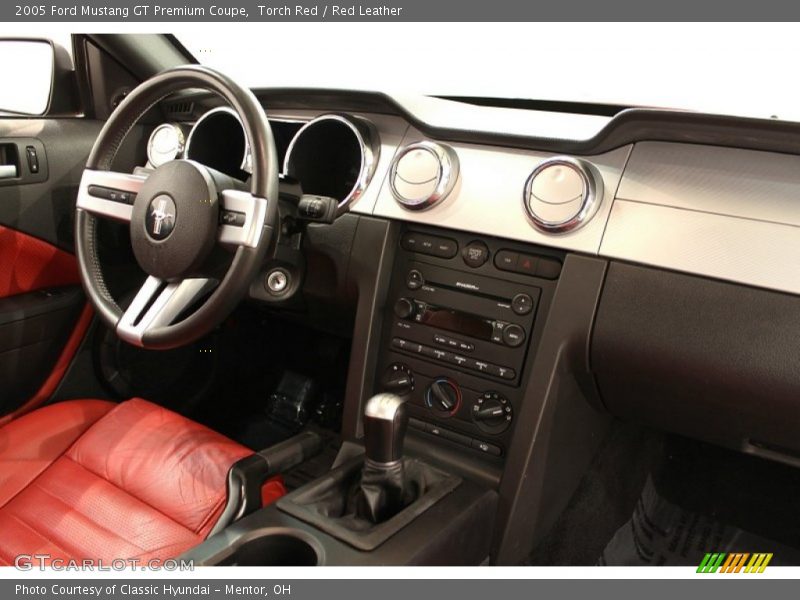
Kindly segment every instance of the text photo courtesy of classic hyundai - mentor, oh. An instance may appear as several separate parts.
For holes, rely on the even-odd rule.
[[[539,565],[689,566],[707,578],[723,572],[750,576],[772,566],[800,565],[800,357],[800,123],[627,105],[478,96],[401,96],[382,90],[317,87],[316,74],[302,87],[251,87],[218,62],[236,57],[235,46],[212,65],[181,35],[74,34],[63,39],[0,39],[2,63],[17,69],[0,94],[0,564],[20,568],[71,564],[308,566],[325,565]]]

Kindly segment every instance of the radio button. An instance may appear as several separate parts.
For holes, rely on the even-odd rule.
[[[488,373],[490,368],[490,364],[482,361],[474,360],[472,363],[474,369],[479,372]]]
[[[435,236],[431,236],[414,232],[408,232],[403,235],[400,243],[401,247],[405,250],[442,258],[453,258],[458,252],[458,243],[453,239]]]
[[[449,362],[452,356],[453,355],[449,352],[442,350],[435,349],[431,349],[433,354],[432,353],[433,358],[437,359],[437,360]]]
[[[401,241],[401,246],[404,250],[415,252],[419,251],[420,247],[420,242],[424,235],[412,232],[408,232],[402,236]]]
[[[422,345],[420,345],[420,348],[419,353],[423,356],[430,358],[436,358],[435,352],[434,348],[428,346]]]
[[[414,290],[419,289],[425,283],[424,278],[422,274],[419,270],[413,269],[408,272],[406,279],[406,284],[409,289]]]
[[[417,307],[413,301],[407,298],[399,298],[396,302],[393,309],[395,314],[398,318],[405,319],[411,318],[415,315]]]
[[[422,346],[420,344],[407,340],[400,338],[393,338],[391,345],[396,349],[418,354],[421,353]]]
[[[508,324],[503,331],[503,340],[506,345],[513,347],[519,347],[525,340],[525,331],[521,326],[513,324]]]
[[[448,238],[433,238],[434,244],[431,252],[434,256],[442,258],[453,258],[458,252],[458,245],[456,241]]]
[[[511,307],[514,312],[519,315],[525,315],[531,312],[533,308],[533,300],[531,296],[520,292],[519,294],[515,295],[511,303]]]
[[[498,321],[493,323],[493,330],[491,338],[491,342],[502,344],[503,342],[503,331],[506,325],[506,323]]]
[[[509,380],[513,380],[516,375],[514,370],[510,368],[491,364],[493,365],[489,365],[489,374],[503,379]]]
[[[468,361],[471,360],[466,357],[456,354],[450,356],[450,362],[458,366],[463,367],[469,368]]]
[[[483,265],[489,258],[489,249],[483,242],[477,241],[472,241],[464,249],[462,253],[462,257],[465,264],[473,268],[477,268]]]
[[[514,252],[507,250],[500,250],[495,256],[495,265],[498,269],[506,271],[515,271],[519,256],[518,252]]]

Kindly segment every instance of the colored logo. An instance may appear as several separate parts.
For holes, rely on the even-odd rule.
[[[773,553],[707,553],[700,564],[697,569],[697,573],[763,573],[773,557]]]

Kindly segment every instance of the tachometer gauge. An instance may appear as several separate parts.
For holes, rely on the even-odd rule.
[[[149,139],[147,147],[147,155],[151,166],[158,167],[169,161],[177,158],[183,153],[185,145],[185,136],[180,126],[174,123],[164,123],[154,129]]]

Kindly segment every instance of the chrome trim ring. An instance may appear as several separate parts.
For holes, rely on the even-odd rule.
[[[186,141],[186,137],[183,130],[179,124],[171,122],[167,122],[159,125],[152,131],[147,144],[147,155],[150,165],[156,168],[167,162],[178,158],[182,156],[187,145]],[[166,129],[170,129],[175,133],[176,139],[175,155],[163,162],[156,162],[153,157],[153,146],[155,137],[160,131]]]
[[[371,122],[363,118],[334,113],[320,115],[308,122],[300,128],[290,142],[287,148],[283,168],[283,173],[289,175],[292,153],[297,142],[306,130],[321,122],[328,121],[334,121],[339,122],[347,126],[355,136],[359,146],[361,155],[359,174],[354,185],[346,197],[339,201],[337,216],[347,212],[350,205],[362,197],[374,174],[380,154],[379,136],[376,128]]]
[[[557,234],[567,233],[578,229],[594,216],[602,201],[603,193],[603,180],[592,164],[586,161],[567,156],[557,156],[546,159],[538,164],[526,181],[522,197],[523,206],[528,217],[533,226],[544,233]],[[545,169],[558,165],[567,166],[575,171],[581,178],[583,185],[581,208],[574,216],[562,221],[549,221],[539,216],[531,206],[532,186],[535,179]]]
[[[455,186],[460,173],[458,155],[452,147],[434,142],[428,141],[422,141],[407,145],[400,150],[392,162],[389,178],[390,189],[395,200],[405,209],[416,211],[427,210],[448,196]],[[420,149],[430,152],[438,159],[439,167],[437,184],[432,194],[421,200],[411,201],[401,195],[394,186],[399,162],[408,153]]]
[[[222,106],[210,110],[205,113],[197,120],[192,128],[186,141],[183,158],[191,158],[190,151],[195,131],[200,124],[211,115],[222,112],[225,112],[233,116],[239,123],[242,128],[244,138],[243,159],[240,168],[247,173],[252,174],[252,159],[249,140],[247,139],[247,135],[241,120],[237,112],[229,106]]]

